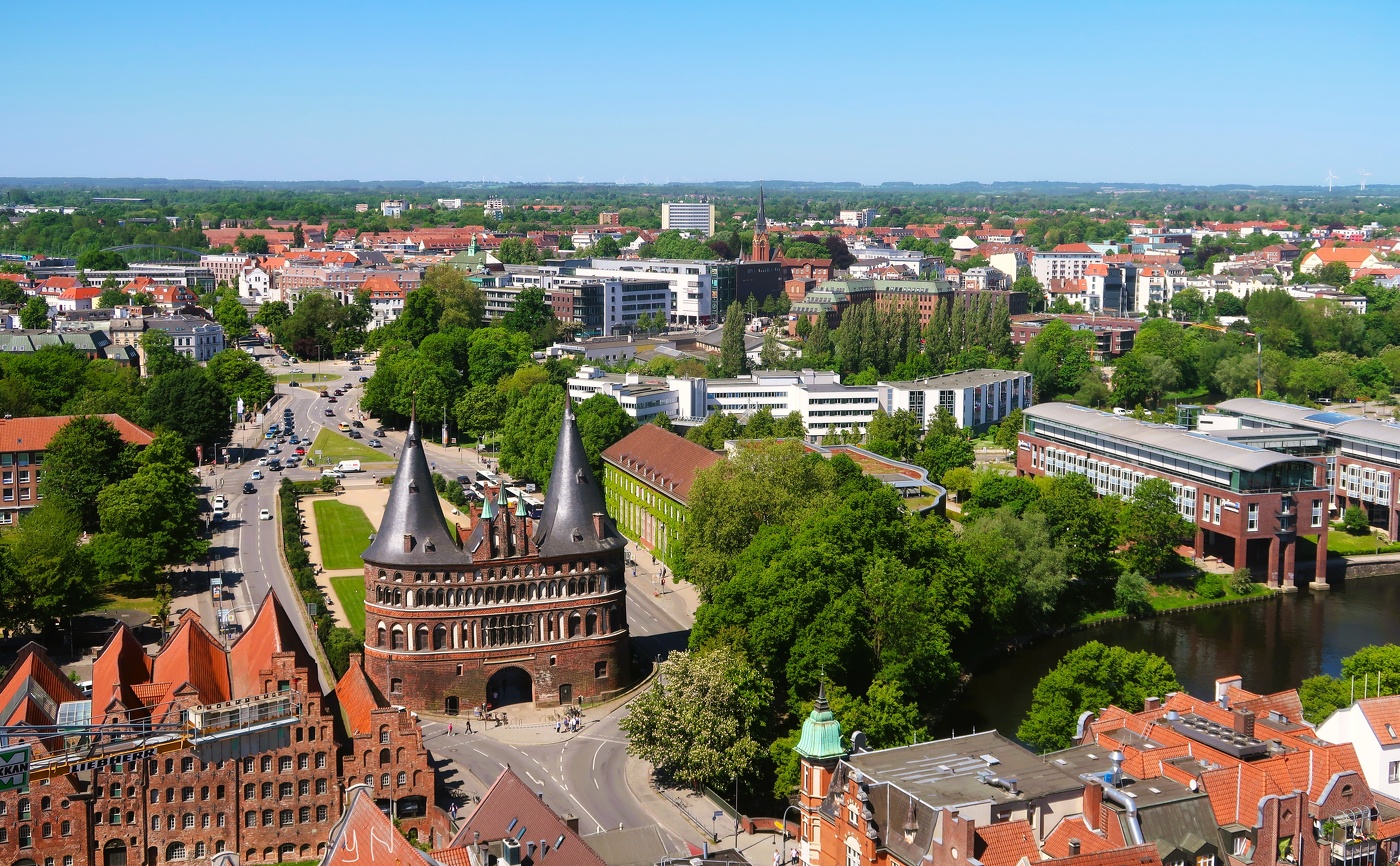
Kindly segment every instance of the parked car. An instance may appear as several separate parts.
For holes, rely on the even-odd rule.
[[[252,494],[256,492],[256,486],[251,482],[244,482],[242,489],[243,494]]]
[[[216,510],[226,510],[227,503],[226,496],[219,494],[212,499],[212,507]]]
[[[259,520],[271,520],[272,518],[271,513],[269,509],[264,508],[259,511]]]

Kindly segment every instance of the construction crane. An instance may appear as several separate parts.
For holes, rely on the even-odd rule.
[[[1207,329],[1223,333],[1233,333],[1256,338],[1257,373],[1256,378],[1256,397],[1262,398],[1262,340],[1258,333],[1245,331],[1231,331],[1227,328],[1219,325],[1200,323],[1189,323],[1189,326]]]

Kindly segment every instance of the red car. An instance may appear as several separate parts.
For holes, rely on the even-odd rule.
[[[336,403],[338,399],[334,396],[332,396],[328,398],[328,402],[331,403]]]
[[[305,455],[306,449],[301,446],[297,446],[294,450],[294,454],[299,455]]]

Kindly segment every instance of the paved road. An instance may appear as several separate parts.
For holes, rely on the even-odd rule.
[[[471,774],[474,779],[445,779],[450,784],[461,782],[463,792],[482,793],[508,764],[542,793],[546,802],[558,812],[578,815],[583,833],[620,826],[635,827],[657,823],[626,784],[627,758],[625,736],[617,724],[626,711],[624,706],[603,717],[585,712],[586,727],[576,735],[556,734],[550,724],[531,729],[516,728],[500,736],[462,735],[462,719],[453,720],[455,734],[448,736],[445,721],[423,720],[426,744],[436,760],[453,762]],[[276,474],[264,470],[255,495],[238,493],[261,452],[261,429],[242,432],[258,449],[248,451],[245,466],[224,472],[235,519],[219,540],[238,545],[231,563],[243,576],[237,589],[238,605],[255,605],[269,585],[274,585],[286,604],[296,604],[297,596],[280,565],[274,521],[257,521],[257,509],[275,507]],[[637,659],[650,660],[687,645],[690,625],[654,600],[650,575],[634,578],[629,574],[628,616]],[[323,416],[328,404],[306,389],[281,386],[269,420],[281,420],[283,406],[292,406],[298,435],[314,435],[324,424],[358,416],[358,397],[363,391],[358,385],[334,405],[336,419]],[[438,471],[450,477],[473,474],[484,467],[472,449],[445,448],[429,444],[426,452]],[[359,375],[372,376],[372,365],[351,373],[344,362],[298,365],[299,369],[337,374],[355,383]],[[390,430],[383,438],[386,453],[396,457],[403,442],[403,432]],[[294,478],[314,478],[320,469],[286,471]],[[278,363],[274,373],[289,372]],[[367,420],[367,431],[377,426]]]

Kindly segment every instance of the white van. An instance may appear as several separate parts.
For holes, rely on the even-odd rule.
[[[338,462],[334,468],[340,472],[358,472],[362,471],[360,459],[344,460]]]

